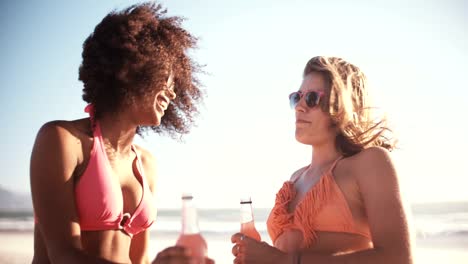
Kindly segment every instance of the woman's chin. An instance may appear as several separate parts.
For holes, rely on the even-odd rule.
[[[298,142],[304,144],[308,145],[312,145],[311,140],[308,138],[303,136],[303,135],[296,133],[295,137]]]
[[[161,122],[162,116],[158,117],[157,115],[154,121],[153,121],[151,126],[160,126],[161,124]]]
[[[159,126],[161,125],[162,115],[155,114],[151,119],[147,119],[146,121],[141,123],[140,126]]]

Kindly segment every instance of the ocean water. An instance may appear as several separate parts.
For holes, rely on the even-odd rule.
[[[455,237],[468,236],[468,202],[451,202],[449,203],[438,203],[416,204],[411,207],[411,213],[413,226],[417,239],[433,239]],[[239,209],[198,209],[199,221],[200,228],[203,233],[211,235],[222,234],[232,234],[238,231],[240,226],[239,221]],[[34,226],[33,217],[32,212],[16,211],[4,211],[0,213],[0,232],[9,231],[32,231]],[[157,221],[152,232],[163,232],[167,234],[178,234],[181,226],[180,209],[158,209]],[[266,233],[266,227],[265,223],[270,209],[260,208],[254,208],[254,214],[258,232]]]
[[[412,206],[413,228],[416,233],[416,242],[419,247],[455,248],[463,249],[468,252],[468,202],[454,202],[450,203],[443,203],[421,204]]]
[[[468,263],[468,202],[453,202],[447,203],[416,204],[411,207],[412,228],[416,239],[415,244],[420,256],[428,258],[418,263],[458,263]],[[218,259],[217,263],[232,263],[230,256],[230,236],[240,230],[239,209],[198,209],[200,230],[208,243],[209,251]],[[180,209],[159,209],[156,223],[151,228],[151,241],[155,245],[152,250],[153,254],[166,247],[174,244],[180,231],[181,224]],[[34,224],[32,212],[20,212],[10,211],[8,212],[0,212],[0,234],[20,233],[24,235],[32,234]],[[269,213],[269,209],[254,208],[254,214],[256,226],[264,241],[271,243],[266,230],[266,220]],[[456,256],[454,260],[446,261],[450,256]],[[440,255],[440,261],[433,259]],[[444,254],[434,254],[440,251]],[[32,252],[32,246],[28,250]]]

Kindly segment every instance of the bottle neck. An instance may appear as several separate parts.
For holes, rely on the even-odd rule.
[[[182,202],[182,234],[190,235],[191,234],[197,234],[200,232],[198,223],[197,212],[195,205],[192,199],[183,199]]]
[[[241,219],[240,220],[241,224],[245,223],[252,222],[254,221],[253,217],[251,201],[241,201],[240,208],[240,215]]]

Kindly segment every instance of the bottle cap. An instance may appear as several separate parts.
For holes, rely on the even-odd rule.
[[[181,197],[182,200],[191,200],[193,199],[193,195],[189,193],[183,193]]]
[[[251,204],[252,202],[251,197],[242,197],[240,200],[240,204]]]

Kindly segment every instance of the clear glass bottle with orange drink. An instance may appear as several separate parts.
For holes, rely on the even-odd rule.
[[[176,243],[176,245],[185,247],[189,249],[194,257],[200,258],[200,263],[204,263],[205,257],[207,257],[207,244],[205,240],[201,234],[199,229],[197,211],[195,205],[193,201],[193,196],[189,194],[184,194],[182,197],[182,230],[180,235]]]
[[[240,203],[240,217],[241,227],[240,231],[241,233],[258,241],[261,241],[261,237],[258,231],[256,230],[254,220],[252,208],[252,201],[250,197],[246,198],[241,198]]]

